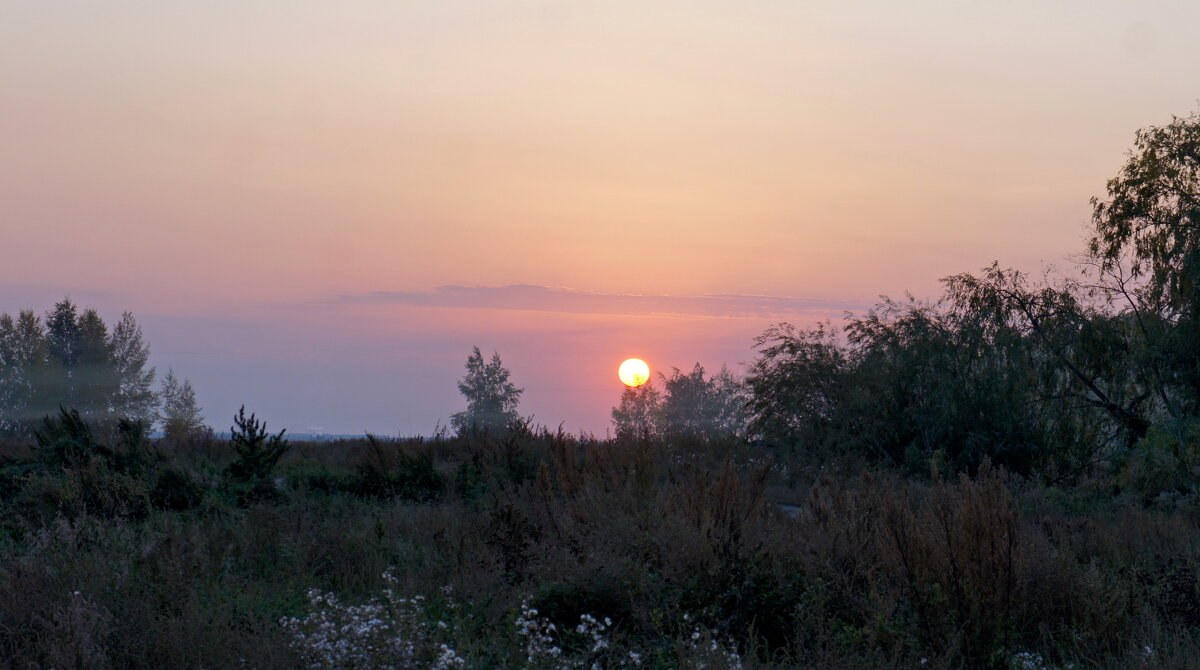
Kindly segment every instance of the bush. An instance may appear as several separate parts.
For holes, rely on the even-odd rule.
[[[145,423],[120,418],[110,429],[108,446],[96,438],[94,427],[83,420],[78,411],[73,409],[60,408],[58,416],[44,416],[42,428],[35,433],[39,461],[50,470],[63,470],[84,465],[95,459],[101,459],[109,468],[122,473],[141,474],[152,466],[154,459],[150,452]]]
[[[226,484],[224,488],[226,493],[233,495],[235,504],[242,509],[258,504],[271,505],[279,504],[285,501],[286,497],[273,480],[264,478],[250,481],[233,481]]]
[[[154,506],[160,509],[179,511],[185,511],[199,506],[203,498],[205,491],[204,487],[195,481],[187,472],[173,468],[167,468],[160,471],[155,485],[150,494]]]
[[[77,410],[60,407],[59,413],[56,417],[44,416],[42,428],[34,432],[40,460],[46,467],[58,470],[74,467],[89,462],[94,455],[110,460],[114,455],[112,450],[98,443],[94,437],[92,427],[85,422]]]
[[[237,459],[227,467],[227,472],[233,479],[244,482],[253,482],[267,478],[279,460],[289,448],[289,443],[284,437],[286,429],[275,435],[268,435],[265,422],[259,422],[253,412],[249,417],[245,417],[245,409],[243,405],[234,419],[234,424],[231,428],[230,445],[237,455]]]
[[[144,479],[110,469],[104,459],[94,458],[85,464],[75,466],[61,474],[44,473],[29,477],[13,502],[28,520],[43,523],[60,514],[70,519],[86,514],[113,519],[143,520],[147,517],[151,507],[148,487]]]
[[[628,601],[621,597],[615,585],[591,581],[587,582],[552,582],[544,584],[530,600],[530,605],[538,611],[542,617],[562,628],[572,626],[578,623],[582,615],[593,615],[602,619],[607,618],[620,623],[630,618],[631,612]]]
[[[350,492],[355,482],[355,476],[351,474],[333,470],[327,467],[322,466],[318,467],[308,467],[301,469],[292,470],[288,477],[289,486],[307,491],[328,494]]]
[[[95,458],[88,466],[71,471],[68,476],[67,485],[76,489],[79,502],[79,510],[110,518],[124,518],[134,520],[142,520],[148,516],[151,506],[147,482],[142,478],[109,469],[106,463]]]
[[[20,491],[29,475],[35,471],[36,465],[27,463],[15,463],[0,467],[0,502],[12,500]]]
[[[470,503],[478,500],[490,489],[484,477],[484,470],[479,453],[472,453],[459,464],[455,472],[454,485],[455,490],[463,501]]]
[[[1200,419],[1192,418],[1177,426],[1166,426],[1157,424],[1150,428],[1146,436],[1136,444],[1121,467],[1118,481],[1122,487],[1149,500],[1165,493],[1195,493],[1196,484],[1200,479]]]
[[[356,479],[350,483],[350,491],[361,496],[379,498],[395,498],[411,502],[429,502],[441,498],[446,484],[434,466],[433,455],[430,450],[416,451],[407,451],[394,444],[391,449],[374,436],[367,435],[368,449],[366,461],[358,467]]]

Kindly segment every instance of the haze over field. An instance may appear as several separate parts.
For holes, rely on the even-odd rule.
[[[1192,34],[1200,9],[1186,3],[999,3],[990,8],[931,2],[578,2],[568,3],[366,2],[349,7],[243,2],[2,3],[0,18],[0,311],[45,310],[66,293],[110,319],[128,308],[142,322],[158,368],[191,378],[208,417],[219,429],[243,402],[279,428],[426,434],[463,404],[454,383],[473,344],[500,353],[524,394],[521,411],[548,423],[603,433],[620,390],[616,364],[640,356],[657,369],[749,361],[752,338],[774,321],[809,322],[868,307],[879,293],[934,295],[938,277],[1000,262],[1031,271],[1079,251],[1093,196],[1102,193],[1138,129],[1193,110],[1200,48]]]

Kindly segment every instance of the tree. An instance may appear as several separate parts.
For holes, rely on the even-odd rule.
[[[111,404],[116,398],[119,385],[111,360],[107,326],[95,310],[87,309],[78,318],[76,347],[73,364],[66,366],[70,393],[65,399],[67,405],[78,409],[86,420],[96,421],[116,415]]]
[[[657,422],[661,407],[661,395],[652,383],[646,383],[638,387],[627,387],[623,390],[619,404],[612,409],[612,418],[617,439],[625,440],[648,439],[658,435]]]
[[[30,309],[20,312],[15,320],[10,315],[0,315],[0,432],[29,435],[40,417],[57,413],[60,407],[75,409],[85,421],[106,423],[111,428],[122,418],[148,426],[154,422],[157,399],[152,389],[155,372],[148,364],[149,350],[138,324],[131,314],[125,313],[111,332],[95,310],[88,309],[81,311],[67,298],[54,305],[41,321]]]
[[[0,315],[0,432],[10,435],[27,434],[38,418],[52,413],[56,408],[47,398],[46,389],[48,357],[44,327],[32,310],[23,310],[15,320],[7,314]]]
[[[1089,250],[1110,266],[1128,258],[1133,276],[1146,276],[1148,289],[1163,309],[1178,316],[1193,315],[1199,309],[1200,271],[1200,112],[1185,118],[1176,117],[1166,126],[1145,128],[1137,132],[1134,149],[1116,177],[1107,182],[1107,200],[1092,199],[1094,233],[1089,242]]]
[[[829,323],[819,323],[812,329],[798,331],[792,324],[781,323],[769,328],[754,341],[759,354],[752,364],[746,381],[750,395],[747,408],[750,418],[750,433],[774,442],[792,444],[804,441],[810,442],[833,423],[835,410],[841,405],[849,369],[846,355]]]
[[[451,425],[461,434],[479,431],[500,432],[520,418],[517,409],[523,389],[518,388],[509,381],[510,371],[502,365],[498,352],[494,353],[490,362],[485,362],[477,345],[466,362],[466,374],[458,384],[459,391],[467,400],[468,405],[466,411],[455,413],[451,418]]]
[[[44,388],[46,395],[57,400],[60,405],[77,408],[80,400],[78,396],[76,368],[79,360],[82,335],[79,327],[78,310],[70,298],[65,298],[54,306],[45,316],[45,331],[48,372],[44,381]]]
[[[1173,388],[1159,395],[1178,423],[1183,415],[1200,412],[1200,112],[1183,118],[1175,117],[1165,126],[1153,126],[1137,131],[1134,148],[1117,176],[1107,182],[1107,199],[1093,198],[1093,234],[1087,247],[1104,274],[1119,280],[1116,285],[1146,339],[1143,344],[1152,357],[1152,364],[1168,374],[1164,381]],[[1112,296],[1114,282],[1107,283]],[[1131,281],[1125,282],[1125,270]]]
[[[111,367],[114,378],[113,396],[111,402],[114,411],[117,416],[135,419],[151,424],[155,418],[158,401],[153,389],[156,372],[153,367],[148,367],[150,349],[143,337],[142,329],[130,312],[123,312],[121,319],[113,329],[108,345],[111,358]],[[197,421],[202,420],[194,404],[194,394],[189,383],[185,380],[186,391],[192,395],[192,405]]]
[[[724,366],[718,376],[707,378],[701,363],[696,363],[690,373],[684,373],[675,367],[671,376],[660,375],[663,381],[664,396],[660,406],[658,423],[660,431],[666,434],[685,435],[706,438],[739,434],[743,432],[743,409],[746,401],[742,398],[741,384]]]
[[[855,454],[926,472],[932,462],[958,471],[975,469],[986,457],[1020,472],[1029,472],[1046,441],[1042,423],[1030,419],[1036,379],[1021,334],[987,314],[956,303],[950,298],[930,305],[910,298],[904,302],[885,299],[861,317],[847,317],[845,345],[823,324],[804,332],[785,324],[769,329],[758,341],[760,356],[752,365],[749,380],[754,431],[772,442],[835,458]]]
[[[181,383],[170,369],[164,379],[161,392],[162,416],[162,426],[165,438],[169,440],[181,440],[196,434],[204,429],[203,416],[196,400],[195,393],[189,381],[184,379]]]
[[[243,405],[234,419],[234,424],[231,428],[230,444],[237,455],[237,459],[227,467],[227,473],[236,480],[251,482],[265,480],[283,455],[290,447],[290,443],[284,437],[286,429],[274,435],[268,433],[265,422],[260,422],[253,413],[246,417]]]
[[[1142,439],[1151,425],[1152,399],[1154,383],[1152,371],[1136,362],[1134,354],[1139,334],[1128,315],[1111,313],[1087,301],[1073,281],[1061,286],[1031,284],[1023,273],[994,264],[978,275],[960,274],[943,280],[951,297],[961,311],[972,313],[1007,330],[1010,339],[1019,338],[1025,343],[1023,354],[1036,375],[1039,399],[1043,402],[1079,402],[1101,411],[1105,417],[1093,417],[1092,421],[1110,421],[1127,447]]]
[[[749,406],[748,388],[744,379],[739,378],[723,364],[720,371],[710,379],[712,391],[712,404],[716,418],[715,427],[718,434],[746,436],[748,428],[749,414]]]

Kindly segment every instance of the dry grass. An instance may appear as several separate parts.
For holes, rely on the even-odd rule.
[[[1196,667],[1200,662],[1196,564],[1200,554],[1196,507],[1186,499],[1156,509],[1109,499],[1078,506],[1063,501],[1064,492],[1033,487],[992,468],[952,481],[912,481],[889,472],[810,474],[793,464],[785,477],[768,456],[742,444],[578,441],[561,434],[527,431],[499,439],[426,442],[352,442],[296,445],[277,473],[287,484],[274,503],[244,504],[218,480],[225,455],[218,444],[175,445],[162,465],[189,471],[207,487],[201,505],[185,512],[153,510],[143,520],[60,508],[62,495],[31,488],[70,485],[70,473],[21,476],[19,493],[0,504],[0,665],[15,668],[296,667],[301,661],[278,620],[304,614],[311,587],[357,603],[379,594],[389,567],[401,592],[434,597],[450,586],[462,607],[456,622],[457,647],[471,667],[512,667],[525,653],[512,627],[523,600],[530,599],[548,619],[570,628],[585,614],[611,618],[613,645],[653,651],[645,667],[680,667],[694,626],[735,641],[746,667],[863,667],[1004,668],[1021,651],[1049,667]],[[418,504],[321,488],[329,477],[352,478],[369,468],[396,477],[419,458],[430,458],[446,489],[433,503]],[[796,515],[782,513],[772,499],[799,501]]]

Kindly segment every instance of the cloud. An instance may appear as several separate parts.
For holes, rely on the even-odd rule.
[[[729,294],[717,294],[690,296],[600,293],[534,285],[509,285],[505,286],[442,286],[426,291],[378,291],[365,294],[342,296],[338,302],[353,304],[369,304],[482,309],[516,310],[584,314],[662,315],[725,317],[785,317],[818,313],[837,313],[862,307],[850,302],[808,298]]]

